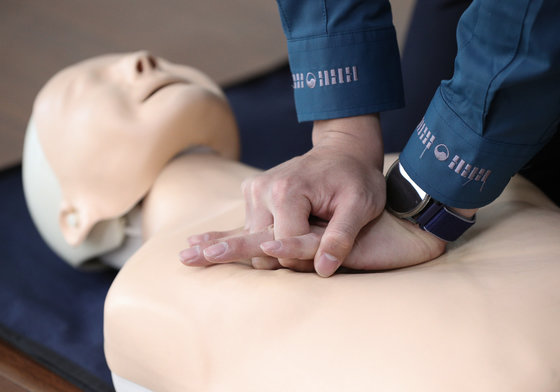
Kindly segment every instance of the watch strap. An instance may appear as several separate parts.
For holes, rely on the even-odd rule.
[[[444,205],[436,201],[435,201],[418,215],[415,220],[421,228],[443,240],[449,242],[455,241],[457,239],[476,222],[476,215],[471,218],[471,219],[461,216],[450,210]]]

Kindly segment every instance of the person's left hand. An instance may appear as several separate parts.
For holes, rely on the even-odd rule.
[[[425,262],[440,256],[445,250],[445,242],[404,219],[399,219],[385,211],[379,217],[364,227],[358,236],[351,252],[342,265],[347,268],[367,271],[400,268]],[[219,232],[207,233],[204,238],[198,237],[191,238],[192,247],[181,252],[180,256],[187,266],[206,266],[214,264],[235,262],[254,257],[269,256],[280,258],[286,255],[296,255],[301,262],[294,269],[300,271],[313,271],[313,259],[317,251],[324,228],[323,225],[311,224],[312,232],[305,235],[274,241],[272,228],[258,233],[249,234],[243,228],[227,232]],[[334,264],[331,270],[322,272],[321,276],[331,276],[339,266]],[[219,250],[219,257],[213,257],[211,250]]]

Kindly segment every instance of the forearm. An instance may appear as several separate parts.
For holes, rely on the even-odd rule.
[[[524,0],[497,2],[478,0],[467,10],[458,27],[458,50],[453,78],[442,83],[431,102],[423,119],[412,135],[399,160],[413,180],[431,196],[449,206],[467,209],[478,208],[491,202],[502,192],[512,176],[535,154],[539,151],[555,131],[555,125],[560,118],[558,79],[560,72],[560,41],[550,33],[557,30],[556,21],[560,14],[558,2],[546,0],[535,2]]]
[[[308,0],[277,0],[287,40],[297,113],[299,121],[310,121],[362,115],[401,107],[404,103],[400,67],[400,58],[388,0],[328,2]]]

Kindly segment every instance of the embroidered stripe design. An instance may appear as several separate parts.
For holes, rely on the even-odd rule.
[[[481,183],[480,191],[482,191],[484,186],[493,170],[478,167],[464,160],[457,154],[453,155],[453,157],[449,162],[450,150],[445,144],[441,143],[434,148],[433,157],[439,161],[445,163],[449,169],[461,177],[468,180],[462,184],[464,186],[473,181]],[[423,118],[415,129],[418,140],[425,147],[418,158],[423,159],[425,153],[430,150],[432,146],[437,140],[437,135],[432,132],[428,127]]]
[[[358,68],[354,65],[341,67],[326,69],[315,71],[292,73],[292,78],[293,82],[292,87],[295,89],[311,88],[329,86],[340,84],[358,82]]]

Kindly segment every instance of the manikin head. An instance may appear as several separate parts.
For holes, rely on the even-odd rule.
[[[24,188],[28,205],[35,223],[43,237],[56,252],[72,264],[78,264],[90,258],[117,248],[124,238],[124,224],[122,219],[145,195],[166,163],[178,154],[191,147],[200,145],[207,146],[224,156],[234,159],[238,157],[239,148],[236,124],[223,93],[207,76],[192,68],[171,63],[145,52],[127,54],[106,55],[84,61],[60,71],[45,85],[36,98],[26,137],[23,162]]]

